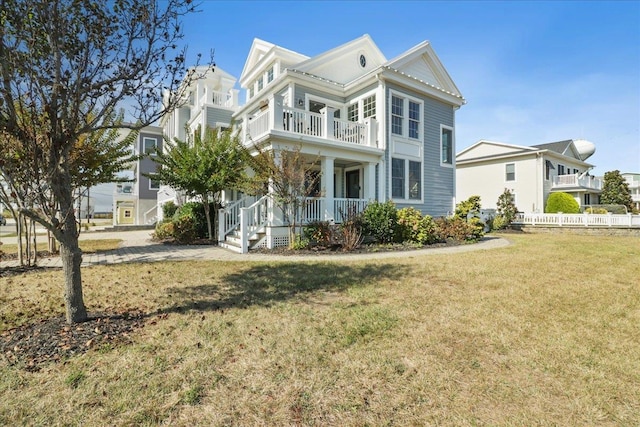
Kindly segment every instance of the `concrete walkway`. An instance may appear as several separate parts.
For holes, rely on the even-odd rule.
[[[479,243],[459,246],[429,248],[411,251],[350,254],[351,253],[323,255],[283,255],[260,253],[239,254],[216,246],[200,245],[167,245],[154,242],[150,239],[151,232],[147,230],[142,231],[106,232],[89,232],[81,233],[80,240],[114,239],[122,240],[120,247],[115,250],[83,255],[83,266],[102,265],[129,262],[149,262],[191,260],[231,261],[283,261],[287,262],[302,261],[350,261],[414,257],[448,253],[452,254],[473,251],[494,249],[510,245],[507,239],[492,236],[486,237]],[[37,264],[44,267],[62,267],[60,256],[56,257],[40,258]],[[0,268],[18,266],[18,261],[0,261]],[[13,243],[7,238],[2,240],[5,243]]]

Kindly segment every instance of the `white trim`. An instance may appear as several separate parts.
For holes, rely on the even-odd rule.
[[[402,116],[403,120],[402,127],[402,134],[397,134],[393,133],[392,112],[393,104],[391,101],[389,112],[390,135],[394,137],[399,137],[414,141],[418,141],[423,143],[424,139],[425,113],[424,104],[423,100],[402,92],[390,88],[389,93],[390,100],[394,96],[403,99],[403,112]],[[418,138],[409,137],[409,123],[410,119],[409,114],[409,101],[419,104],[420,108],[418,128]]]
[[[455,128],[444,124],[440,124],[439,142],[440,150],[439,149],[440,155],[439,162],[441,167],[454,168],[456,163],[455,145]],[[443,140],[442,142],[443,129],[451,130],[451,163],[446,163],[442,161],[443,155]]]
[[[389,198],[395,202],[406,204],[424,204],[424,194],[425,186],[424,188],[425,172],[425,160],[421,157],[415,157],[403,155],[394,155],[390,152],[389,173]],[[393,159],[403,160],[405,163],[404,174],[405,172],[404,181],[404,198],[393,197]],[[410,189],[409,188],[409,162],[420,163],[420,199],[415,199],[409,198]]]
[[[148,137],[143,137],[142,146],[142,153],[145,155],[157,156],[158,142],[158,138]],[[147,140],[153,141],[154,150],[150,153],[147,152],[146,143]]]

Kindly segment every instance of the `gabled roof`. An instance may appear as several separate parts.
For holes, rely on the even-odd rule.
[[[431,45],[429,41],[424,41],[382,65],[387,69],[394,71],[425,84],[437,90],[461,99],[465,103],[464,98],[438,57]]]
[[[264,57],[276,57],[282,59],[288,63],[298,63],[306,60],[309,57],[293,51],[276,45],[272,43],[256,38],[255,38],[250,49],[249,53],[239,80],[242,86],[244,86],[247,80],[250,80],[254,71],[258,69],[257,66]]]
[[[535,148],[494,141],[485,140],[481,140],[458,153],[456,156],[457,161],[479,158],[486,158],[509,155],[529,153],[537,151]]]
[[[366,34],[358,38],[325,52],[311,58],[292,67],[294,71],[316,76],[343,85],[345,85],[366,74],[376,69],[386,62],[386,58],[373,41],[369,35]],[[360,62],[360,55],[364,56],[364,67]]]
[[[579,160],[583,160],[583,159],[579,151],[575,145],[573,140],[565,140],[561,141],[543,144],[532,146],[541,150],[549,150],[568,157],[573,157]]]

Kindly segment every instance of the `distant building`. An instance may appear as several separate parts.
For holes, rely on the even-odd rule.
[[[599,203],[599,195],[602,190],[602,180],[588,174],[594,166],[584,161],[595,152],[595,145],[585,140],[567,140],[528,147],[485,140],[482,140],[456,154],[456,201],[463,201],[474,195],[480,196],[483,208],[495,208],[499,197],[507,188],[514,194],[516,207],[522,212],[543,212],[549,195],[554,192],[565,192],[571,194],[580,206]]]
[[[636,210],[640,210],[640,173],[621,173],[622,177],[626,180],[629,186],[630,191],[633,203]]]
[[[162,128],[155,126],[148,126],[141,129],[135,142],[135,154],[143,154],[141,158],[132,164],[128,172],[131,181],[117,183],[113,195],[113,225],[151,225],[157,221],[157,194],[160,187],[158,182],[151,180],[143,174],[154,173],[157,166],[154,157],[156,152],[161,152],[163,145],[163,139]]]

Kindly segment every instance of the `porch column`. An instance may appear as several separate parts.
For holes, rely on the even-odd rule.
[[[375,181],[375,170],[376,162],[369,162],[364,164],[364,190],[363,195],[364,199],[369,200],[376,200]]]
[[[274,94],[269,97],[269,104],[268,109],[270,129],[279,130],[283,130],[283,97],[278,94]]]
[[[366,127],[366,137],[365,141],[366,141],[368,146],[374,147],[378,147],[377,140],[377,123],[375,118],[369,117],[364,120]]]
[[[325,203],[324,210],[324,220],[330,221],[335,219],[334,204],[334,200],[335,196],[334,191],[334,157],[321,157],[321,189],[323,190]]]
[[[322,137],[329,139],[335,139],[334,130],[334,114],[335,108],[330,106],[326,106],[319,111],[324,117],[324,121],[322,129]]]

